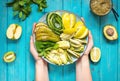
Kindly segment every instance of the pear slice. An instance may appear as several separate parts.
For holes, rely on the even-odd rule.
[[[8,39],[16,40],[19,39],[22,33],[22,29],[21,26],[20,26],[16,24],[11,24],[8,28],[6,34]]]

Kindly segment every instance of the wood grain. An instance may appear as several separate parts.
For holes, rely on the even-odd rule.
[[[1,3],[0,10],[4,12],[0,12],[0,79],[4,81],[7,81],[7,70],[8,72],[7,67],[8,66],[5,62],[4,64],[3,57],[5,52],[6,54],[7,50],[7,39],[5,35],[6,35],[6,32],[5,32],[7,28],[7,9],[4,4],[5,3]],[[6,2],[7,2],[7,0],[3,1]]]
[[[29,50],[29,45],[30,37],[32,34],[32,27],[33,23],[38,22],[39,19],[46,13],[51,11],[60,10],[66,10],[74,13],[81,17],[84,17],[86,25],[92,33],[94,41],[94,46],[99,47],[101,50],[101,59],[97,64],[93,63],[90,61],[91,70],[93,81],[120,81],[120,36],[118,40],[110,42],[111,41],[106,40],[103,34],[103,27],[108,24],[111,24],[115,26],[118,31],[118,34],[120,34],[120,17],[118,22],[116,22],[114,16],[111,11],[108,15],[107,15],[103,17],[99,17],[93,14],[90,9],[89,5],[89,1],[91,0],[47,0],[48,8],[47,8],[41,12],[42,13],[37,12],[37,7],[36,5],[32,5],[32,12],[30,16],[24,21],[23,22],[19,21],[19,19],[13,17],[13,13],[12,8],[7,8],[5,4],[5,3],[9,1],[9,2],[12,0],[0,0],[1,5],[0,6],[0,11],[1,9],[0,16],[0,81],[31,81],[35,80],[35,62]],[[75,67],[75,63],[65,66],[57,66],[49,64],[48,66],[49,70],[49,73],[50,81],[75,81],[76,76]],[[13,23],[15,23],[21,25],[23,30],[22,35],[20,39],[15,41],[11,40],[8,40],[6,37],[6,30],[9,25]],[[2,59],[3,56],[6,51],[13,51],[15,52],[17,57],[15,61],[15,62],[8,64],[4,63]],[[114,9],[117,10],[118,13],[120,13],[120,0],[114,0],[113,5]]]

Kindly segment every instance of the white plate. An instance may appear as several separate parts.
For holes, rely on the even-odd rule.
[[[47,13],[43,16],[42,16],[38,22],[42,22],[47,24],[46,21],[46,17],[48,13]],[[59,15],[63,15],[61,14],[68,12],[66,13],[71,13],[71,12],[63,10],[60,10],[56,11],[52,11],[59,14]],[[77,22],[78,21],[82,21],[80,17],[73,13],[71,14],[74,14],[76,17]],[[44,60],[51,64],[55,65],[57,65],[53,63],[46,59],[47,58],[42,57]],[[86,50],[87,46],[87,45],[86,43],[84,51],[80,54],[81,56],[80,57],[83,55],[85,50]],[[79,59],[77,58],[76,58],[72,57],[73,63]],[[34,44],[35,42],[35,34],[33,32]],[[68,62],[67,64],[61,64],[64,65],[72,64]],[[88,44],[88,37],[86,39]],[[35,47],[36,49],[36,46]]]

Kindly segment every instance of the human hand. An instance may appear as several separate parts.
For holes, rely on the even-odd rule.
[[[76,64],[76,68],[80,69],[78,68],[84,68],[82,67],[86,68],[84,67],[89,67],[89,53],[93,46],[93,41],[92,36],[90,30],[89,32],[88,39],[88,43],[87,48],[83,55],[84,56],[82,56],[77,60]]]
[[[92,50],[93,44],[93,40],[91,32],[89,31],[88,37],[88,41],[87,48],[84,53],[82,57],[78,59],[77,64],[78,65],[82,64],[81,63],[81,62],[85,62],[84,61],[89,59],[88,58],[91,48]],[[84,22],[85,22],[83,18],[80,19]],[[88,62],[89,61],[87,61],[87,62]]]
[[[91,34],[89,30],[88,41],[88,45],[86,50],[82,57],[79,58],[76,63],[76,81],[92,81],[92,78],[90,70],[89,60],[88,56],[91,49],[92,49],[93,43],[92,35]],[[81,76],[81,77],[80,78],[80,76]]]
[[[93,40],[91,32],[89,31],[88,39],[88,43],[86,51],[84,53],[85,55],[89,55],[89,53],[93,46]]]
[[[82,56],[77,60],[76,65],[76,81],[92,81],[92,76],[91,75],[89,61],[89,56],[88,58],[89,54],[89,53],[93,46],[93,40],[91,32],[89,30],[88,41],[87,48],[84,53],[83,56]],[[83,20],[85,19],[81,18],[83,22],[85,21]],[[81,77],[80,78],[80,76],[81,76]]]
[[[89,55],[89,53],[93,46],[93,40],[91,32],[89,30],[88,39],[88,43],[86,51],[84,53],[85,55]],[[81,19],[84,23],[85,22],[83,17],[81,17]]]
[[[30,51],[34,58],[37,64],[38,63],[45,64],[46,65],[48,63],[46,62],[40,57],[39,57],[37,52],[34,46],[33,37],[31,35],[30,42]],[[34,23],[33,29],[34,31],[35,25]]]

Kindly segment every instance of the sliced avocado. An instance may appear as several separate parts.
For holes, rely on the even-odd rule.
[[[118,39],[118,34],[115,27],[111,25],[106,25],[103,30],[104,36],[109,40],[114,40]]]
[[[6,53],[5,54],[3,58],[4,62],[5,62],[9,63],[14,61],[16,58],[16,56],[14,52],[12,51],[10,51]]]

